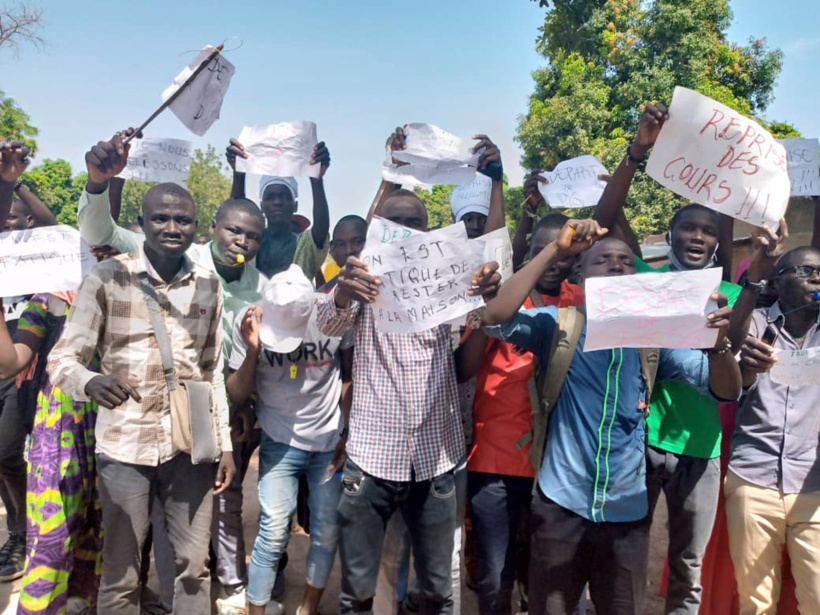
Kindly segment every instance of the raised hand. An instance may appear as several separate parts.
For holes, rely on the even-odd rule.
[[[732,313],[732,309],[728,304],[728,300],[725,294],[716,292],[712,294],[710,298],[717,303],[718,309],[707,315],[707,328],[718,329],[719,333],[716,341],[715,348],[720,348],[726,339],[730,318]]]
[[[386,151],[390,154],[395,151],[407,149],[406,140],[406,136],[403,128],[397,127],[393,133],[388,138],[386,142]],[[394,165],[403,166],[401,165],[409,164],[396,159],[391,156],[391,160]]]
[[[236,158],[239,157],[246,159],[249,157],[245,152],[244,147],[236,138],[231,138],[225,153],[227,161],[231,169],[236,173]]]
[[[526,179],[523,186],[525,199],[524,204],[525,209],[534,217],[539,207],[544,201],[543,197],[539,190],[539,185],[549,183],[547,178],[542,175],[545,171],[542,169],[536,169],[531,172]]]
[[[470,296],[482,296],[487,300],[491,299],[497,294],[500,284],[501,276],[498,271],[499,265],[496,261],[492,261],[481,266],[471,281],[472,288],[467,291]]]
[[[85,158],[88,174],[88,182],[86,188],[90,193],[99,193],[103,192],[112,178],[120,174],[127,164],[127,160],[130,149],[130,144],[124,144],[123,140],[134,133],[134,129],[131,128],[118,132],[108,141],[100,141],[86,153]]]
[[[382,283],[379,278],[369,273],[368,268],[364,263],[354,256],[350,256],[339,274],[335,298],[337,305],[343,308],[347,307],[350,301],[354,300],[364,303],[372,303],[378,294],[378,288]]]
[[[314,148],[311,158],[310,164],[320,164],[320,170],[319,179],[323,178],[330,164],[330,153],[324,142],[319,142]]]
[[[243,339],[248,346],[248,350],[254,353],[258,353],[261,347],[260,336],[260,327],[262,312],[259,306],[253,305],[249,307],[244,316],[240,327],[240,331]]]
[[[761,340],[752,336],[748,336],[741,347],[740,356],[740,365],[742,369],[756,373],[763,373],[769,371],[777,361],[774,348]]]
[[[653,104],[651,103],[646,105],[644,112],[641,118],[636,136],[630,148],[631,155],[637,158],[642,158],[650,148],[654,146],[661,129],[664,122],[669,119],[669,114],[667,109],[663,104],[657,103]]]
[[[478,162],[478,171],[500,182],[503,172],[499,172],[487,173],[488,166],[493,163],[497,163],[500,167],[501,163],[501,156],[499,148],[494,144],[488,136],[481,134],[472,137],[479,142],[472,148],[473,153],[481,152]]]
[[[559,235],[558,239],[556,239],[556,245],[559,255],[563,258],[574,256],[588,249],[601,238],[607,234],[608,229],[601,227],[594,219],[577,220],[571,219],[566,222]]]
[[[754,249],[750,261],[748,269],[749,280],[753,282],[759,282],[767,277],[773,266],[785,252],[785,244],[789,236],[788,226],[784,217],[779,222],[779,229],[775,232],[764,223],[761,231],[752,231]]]
[[[0,181],[5,183],[16,184],[20,177],[26,169],[29,163],[28,157],[30,153],[30,148],[17,141],[0,142]]]

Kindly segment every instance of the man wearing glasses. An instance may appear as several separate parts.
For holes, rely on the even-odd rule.
[[[792,351],[813,349],[820,346],[820,300],[820,250],[805,245],[786,253],[775,267],[773,280],[780,299],[770,307],[751,312],[748,336],[742,344],[740,362],[746,396],[738,412],[725,488],[730,548],[738,585],[741,613],[775,613],[779,599],[781,562],[784,545],[789,552],[800,613],[820,613],[820,455],[820,365],[814,385],[787,384],[789,378],[771,372],[779,358]],[[732,319],[741,324],[748,318],[759,290],[766,286],[760,275],[765,270],[766,246],[759,245],[752,262],[762,266],[750,266],[749,281],[736,305]]]

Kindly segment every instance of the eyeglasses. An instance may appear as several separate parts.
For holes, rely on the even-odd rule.
[[[816,267],[807,265],[800,265],[796,266],[791,266],[782,268],[776,273],[779,276],[793,271],[796,277],[801,278],[810,278],[815,274],[820,272],[820,267]]]

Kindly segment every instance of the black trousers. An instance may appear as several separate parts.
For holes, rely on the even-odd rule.
[[[643,520],[632,522],[593,522],[560,506],[542,494],[539,489],[538,495],[532,499],[530,524],[531,542],[529,610],[530,615],[569,615],[575,610],[585,586],[589,584],[591,598],[598,615],[639,615],[643,613],[646,589],[649,527]]]

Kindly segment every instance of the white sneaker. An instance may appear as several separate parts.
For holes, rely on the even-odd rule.
[[[227,598],[222,599],[218,599],[216,603],[218,615],[247,615],[248,609],[246,591],[243,590]]]

